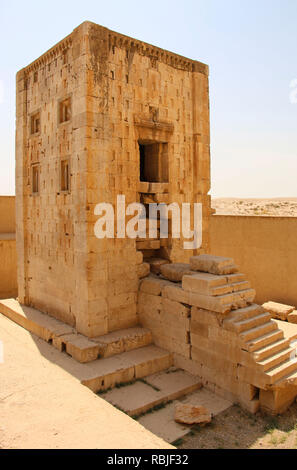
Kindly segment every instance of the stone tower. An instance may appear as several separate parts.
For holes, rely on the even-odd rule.
[[[136,304],[139,278],[147,267],[142,263],[152,258],[164,258],[172,262],[187,262],[192,255],[207,251],[210,208],[209,109],[208,66],[114,32],[90,22],[84,22],[68,36],[17,74],[16,169],[17,238],[19,299],[21,303],[32,306],[75,327],[77,331],[91,337],[138,324]],[[203,243],[200,250],[183,250],[183,239],[172,238],[149,240],[135,240],[127,238],[99,239],[94,236],[94,225],[98,218],[94,213],[95,206],[102,202],[116,204],[117,195],[125,195],[126,204],[137,201],[146,204],[152,202],[203,203]]]

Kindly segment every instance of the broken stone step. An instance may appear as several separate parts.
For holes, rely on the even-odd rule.
[[[212,255],[207,254],[203,254],[198,256],[194,256],[190,258],[190,262],[191,270],[198,271],[206,272],[219,275],[222,274],[232,274],[237,271],[232,270],[232,267],[235,267],[233,258],[228,258]]]
[[[111,388],[119,384],[126,383],[169,368],[173,365],[173,354],[154,345],[150,345],[139,349],[126,352],[110,357],[98,360],[88,364],[80,365],[83,369],[80,375],[81,383],[95,392]]]
[[[276,342],[276,341],[284,339],[284,335],[282,331],[277,329],[257,338],[251,340],[245,343],[242,347],[242,349],[252,352],[256,351],[264,347]]]
[[[272,389],[278,389],[287,385],[293,386],[297,386],[297,370],[292,372],[291,372],[286,375],[282,376],[281,379],[280,379],[275,382],[274,383]]]
[[[257,362],[265,359],[279,352],[288,348],[290,343],[290,339],[281,339],[279,340],[261,348],[253,352],[253,357]]]
[[[239,335],[242,341],[247,342],[258,338],[261,337],[267,333],[277,330],[277,325],[269,320],[269,321],[261,325],[242,332]]]
[[[243,280],[245,281],[243,281],[231,283],[227,284],[230,285],[232,292],[236,292],[249,289],[251,288],[251,284],[250,281]]]
[[[252,304],[246,307],[240,308],[231,312],[230,313],[226,319],[225,322],[234,321],[239,321],[243,320],[257,316],[261,313],[264,313],[265,311],[262,307],[256,304]]]
[[[291,359],[287,360],[275,367],[267,371],[266,370],[266,374],[270,379],[270,384],[273,384],[282,378],[294,372],[297,372],[297,358],[293,359]]]
[[[63,335],[56,337],[54,337],[52,341],[53,346],[60,351],[64,351],[71,356],[78,362],[85,363],[94,361],[100,357],[98,345],[81,334],[74,333],[72,334]]]
[[[288,347],[280,352],[278,352],[261,361],[257,361],[257,362],[263,371],[266,371],[271,369],[291,358],[292,353],[294,354],[295,349],[293,348]]]
[[[240,333],[266,323],[270,321],[271,317],[269,313],[261,313],[261,314],[248,319],[243,320],[239,321],[234,321],[232,324],[234,328],[234,331],[240,332]]]
[[[116,388],[106,393],[102,397],[109,402],[131,416],[137,416],[146,412],[157,406],[179,398],[202,387],[201,381],[183,370],[170,371],[172,370],[167,370],[147,377],[132,384],[120,388]]]
[[[191,275],[184,275],[182,279],[182,286],[184,290],[200,293],[207,295],[210,295],[211,289],[218,287],[222,287],[227,285],[227,281],[226,277],[207,273],[203,272],[192,272],[190,271]],[[190,265],[186,265],[188,272],[190,269]]]
[[[180,282],[185,274],[192,274],[190,268],[189,264],[183,263],[172,263],[170,264],[164,264],[160,266],[160,271],[163,277],[168,280],[174,282]]]
[[[160,258],[152,258],[147,260],[147,261],[150,265],[150,269],[152,273],[159,274],[161,266],[165,264],[169,264],[168,260],[167,260]]]
[[[246,281],[246,277],[245,274],[241,273],[235,273],[233,274],[225,275],[225,277],[228,283],[234,284],[235,283],[244,282]]]
[[[139,327],[133,327],[125,329],[118,330],[96,338],[92,338],[93,342],[97,343],[98,347],[98,354],[103,358],[109,357],[118,354],[143,347],[148,345],[152,343],[152,336],[151,331],[145,328]]]
[[[137,250],[155,250],[160,249],[160,240],[149,240],[145,241],[142,241],[136,242],[136,246]]]

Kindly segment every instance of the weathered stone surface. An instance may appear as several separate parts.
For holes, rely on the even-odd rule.
[[[163,259],[159,258],[151,258],[146,261],[150,264],[150,269],[152,273],[159,274],[161,266],[165,264],[168,264],[168,260]]]
[[[205,424],[211,422],[211,416],[209,412],[205,407],[201,406],[197,406],[189,404],[178,403],[175,407],[175,421],[179,423],[188,424],[190,425],[198,423],[201,424]]]
[[[190,253],[184,251],[184,237],[170,239],[170,249],[167,239],[132,239],[123,235],[123,228],[114,224],[114,238],[96,238],[94,228],[99,219],[94,210],[98,203],[105,202],[116,208],[118,195],[126,196],[126,205],[136,202],[179,201],[203,203],[203,251],[208,249],[208,228],[210,216],[210,174],[208,84],[208,67],[194,60],[187,59],[112,31],[90,22],[84,22],[32,65],[28,65],[18,73],[16,92],[16,125],[18,138],[16,144],[16,214],[28,214],[17,222],[18,280],[20,301],[24,303],[29,297],[31,306],[62,320],[90,339],[137,321],[136,305],[137,281],[132,288],[130,283],[149,274],[149,267],[142,263],[142,257],[187,260]],[[123,294],[132,294],[131,308],[118,306]],[[188,127],[195,136],[188,142],[187,153],[183,150]],[[179,156],[182,173],[171,155],[173,142],[175,155]],[[157,272],[160,262],[152,262],[152,271]],[[190,178],[193,184],[183,184]],[[142,156],[145,163],[140,171]]]
[[[158,296],[160,296],[162,291],[164,287],[171,284],[169,281],[162,279],[159,278],[151,275],[142,280],[140,286],[140,291],[150,294]]]
[[[227,284],[225,276],[218,276],[207,273],[199,272],[191,275],[184,275],[182,279],[182,286],[184,290],[198,293],[206,295],[219,295],[226,294],[232,292],[232,284]]]
[[[294,310],[294,311],[288,314],[287,319],[288,322],[297,324],[297,310]]]
[[[137,266],[137,274],[140,279],[145,277],[149,275],[150,271],[150,265],[147,263],[142,263]]]
[[[180,282],[185,274],[190,274],[191,272],[190,265],[185,263],[174,263],[170,264],[165,264],[160,267],[160,271],[162,275],[163,276],[167,279],[174,282]]]
[[[272,316],[274,318],[282,320],[287,320],[288,314],[294,311],[295,307],[271,301],[270,301],[268,302],[267,302],[262,305],[265,310],[269,312]]]
[[[198,271],[206,272],[219,275],[236,273],[238,270],[237,266],[235,266],[232,258],[227,258],[213,255],[201,254],[203,255],[195,256],[190,258],[190,262],[191,270]]]

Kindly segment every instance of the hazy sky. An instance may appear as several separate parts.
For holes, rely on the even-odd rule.
[[[212,195],[216,197],[232,196],[245,197],[258,197],[297,196],[297,0],[152,0],[146,1],[124,0],[37,0],[0,0],[0,42],[1,46],[0,75],[0,194],[14,194],[15,77],[16,71],[28,64],[68,34],[83,21],[89,20],[114,30],[177,53],[210,64]]]

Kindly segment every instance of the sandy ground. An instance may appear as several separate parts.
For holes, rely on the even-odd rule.
[[[203,427],[196,425],[188,435],[175,444],[179,449],[297,449],[297,405],[295,402],[282,416],[266,416],[259,412],[255,415],[250,414],[239,407],[235,405],[215,417],[210,424]]]
[[[212,206],[216,211],[216,215],[242,215],[286,217],[297,217],[297,198],[283,198],[263,199],[217,198],[212,198]]]
[[[172,447],[146,429],[137,422],[118,410],[84,386],[72,375],[67,372],[63,366],[63,359],[66,363],[69,357],[0,314],[0,339],[3,343],[4,362],[0,364],[0,449],[37,449],[41,448],[54,449],[76,448],[99,449],[163,449]]]

